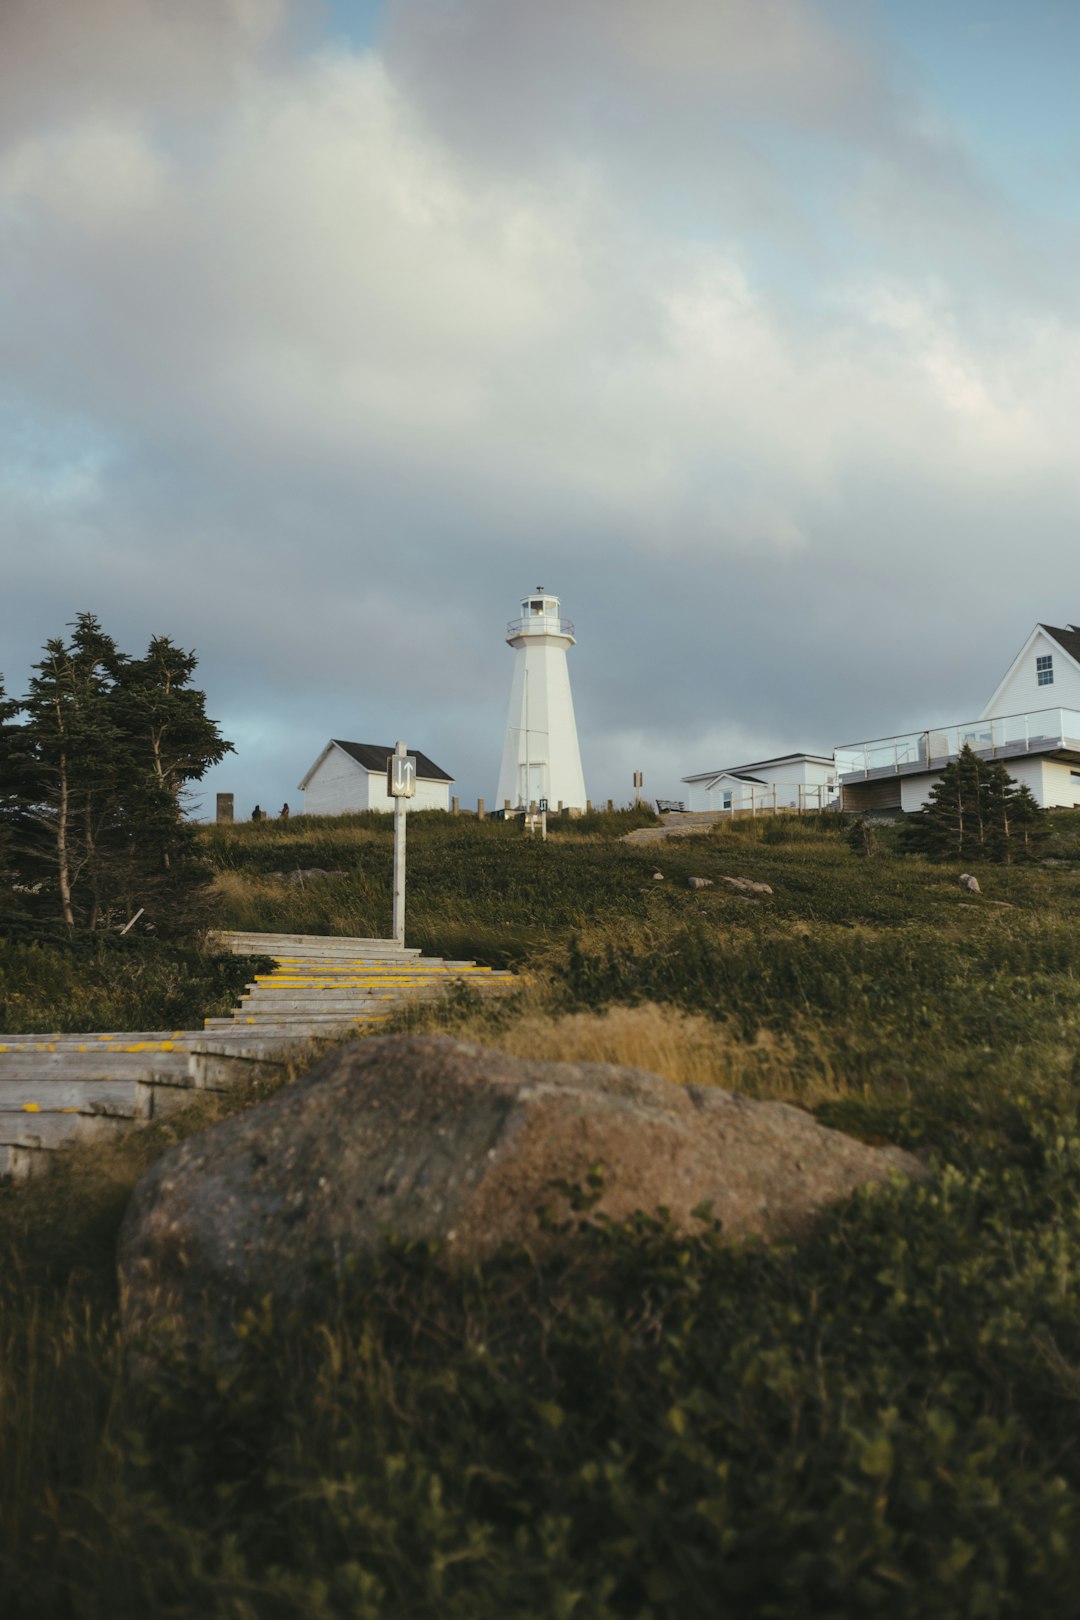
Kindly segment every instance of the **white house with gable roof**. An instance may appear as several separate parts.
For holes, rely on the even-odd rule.
[[[835,802],[837,794],[837,771],[833,756],[805,753],[791,753],[786,755],[686,776],[682,780],[688,787],[688,809],[692,811],[741,812],[771,809],[825,809]]]
[[[387,759],[394,751],[394,745],[374,745],[331,739],[298,785],[304,794],[304,813],[323,815],[343,814],[367,810],[390,811],[395,801],[387,792]],[[454,780],[423,753],[410,749],[417,761],[416,795],[409,802],[410,810],[437,809],[449,811],[449,790]]]
[[[857,811],[884,810],[916,811],[924,805],[944,766],[956,758],[966,743],[981,757],[1005,761],[1010,776],[1027,785],[1042,808],[1080,808],[1080,625],[1059,626],[1038,623],[1013,661],[978,719],[840,746],[836,751],[844,809]]]

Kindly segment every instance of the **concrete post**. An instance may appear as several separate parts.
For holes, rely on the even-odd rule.
[[[509,812],[511,808],[511,800],[508,798],[504,800],[504,811]]]
[[[591,800],[586,800],[586,813],[591,814],[593,810],[593,805]]]
[[[483,798],[478,798],[477,805],[477,820],[482,821],[486,819],[486,815],[485,802]]]
[[[459,796],[452,796],[451,801],[451,811],[452,815],[457,816],[460,814],[460,803]]]
[[[614,811],[614,807],[613,800],[609,799],[607,802],[607,809],[609,813]]]
[[[219,792],[216,796],[216,823],[221,824],[230,824],[234,822],[234,793]]]

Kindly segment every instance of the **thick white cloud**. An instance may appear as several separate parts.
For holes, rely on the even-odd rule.
[[[397,0],[383,51],[298,51],[273,0],[186,8],[110,0],[82,48],[81,90],[64,102],[80,28],[55,60],[44,47],[56,1],[11,12],[28,82],[40,81],[39,117],[25,96],[0,157],[0,330],[10,422],[0,466],[0,505],[23,607],[5,606],[6,672],[16,685],[35,646],[80,608],[95,608],[130,642],[161,628],[197,645],[260,769],[253,797],[279,798],[308,760],[269,761],[274,742],[349,730],[388,739],[407,723],[472,793],[492,790],[508,669],[498,630],[534,573],[561,589],[583,632],[573,669],[595,796],[620,795],[623,740],[660,792],[723,747],[752,753],[911,723],[920,704],[970,706],[1034,616],[1080,617],[1072,536],[1079,330],[1068,308],[1011,299],[1014,265],[969,263],[970,280],[868,251],[842,263],[799,187],[813,153],[889,175],[911,206],[939,207],[943,188],[961,213],[949,245],[1001,241],[1009,221],[940,139],[919,136],[909,93],[895,89],[879,44],[852,29],[852,11],[767,0],[540,8],[466,0],[451,9]],[[1016,578],[1016,528],[1038,520],[1047,558],[1037,578]],[[743,201],[728,216],[712,202],[710,164],[736,177]],[[768,155],[763,132],[808,143],[786,173]],[[756,172],[772,177],[764,212],[745,189]],[[988,656],[985,633],[1009,626],[1009,648]],[[784,242],[799,244],[779,275],[768,258]],[[680,207],[663,209],[665,175]]]

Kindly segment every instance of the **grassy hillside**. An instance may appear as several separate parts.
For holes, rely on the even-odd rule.
[[[538,846],[513,829],[417,815],[411,826],[410,933],[431,948],[519,965],[521,995],[487,1008],[462,995],[411,1018],[530,1054],[635,1060],[672,1075],[800,1100],[828,1123],[915,1147],[934,1168],[929,1180],[832,1209],[799,1247],[729,1249],[707,1223],[688,1241],[646,1217],[619,1229],[585,1223],[576,1256],[538,1266],[520,1254],[450,1277],[429,1251],[388,1246],[377,1267],[346,1285],[318,1322],[241,1324],[241,1361],[230,1369],[178,1359],[147,1392],[126,1385],[113,1300],[112,1245],[129,1187],[150,1156],[197,1121],[176,1120],[96,1154],[74,1153],[53,1179],[0,1193],[0,1576],[6,1615],[235,1620],[714,1620],[714,1616],[1071,1617],[1080,1609],[1080,1009],[1080,816],[1055,817],[1052,865],[980,870],[981,898],[962,894],[954,871],[890,853],[857,860],[826,823],[763,822],[643,849],[617,841],[618,822],[571,829]],[[385,932],[390,828],[374,817],[209,831],[222,923],[361,933]],[[347,875],[288,889],[272,871],[342,867]],[[719,882],[727,874],[769,883],[775,892],[750,905]],[[687,876],[713,877],[714,888],[690,891]]]

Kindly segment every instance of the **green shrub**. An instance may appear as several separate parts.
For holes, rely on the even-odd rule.
[[[448,1270],[427,1247],[388,1244],[373,1264],[355,1272],[320,1319],[277,1323],[265,1312],[240,1324],[239,1359],[226,1366],[177,1354],[146,1389],[126,1390],[113,1316],[71,1290],[31,1310],[26,1279],[6,1268],[0,1287],[4,1456],[20,1463],[17,1538],[0,1542],[0,1577],[9,1616],[226,1616],[486,1620],[581,1614],[596,1620],[735,1614],[854,1617],[1072,1616],[1080,1594],[1074,1559],[1080,1520],[1080,1130],[1067,1097],[1017,1107],[1009,1140],[964,1169],[944,1165],[928,1182],[858,1196],[829,1214],[798,1248],[728,1247],[703,1214],[701,1235],[681,1239],[651,1216],[613,1227],[584,1213],[577,1248],[553,1261],[511,1251],[480,1267]],[[41,1394],[30,1455],[20,1454],[27,1390]]]
[[[0,938],[0,1031],[7,1033],[113,1030],[165,1030],[201,1028],[204,1017],[228,1014],[253,974],[271,970],[269,958],[234,957],[140,938],[100,935],[45,939]]]

